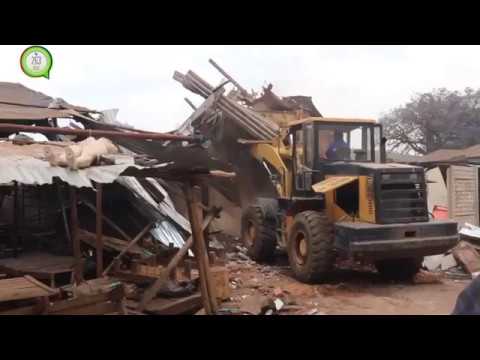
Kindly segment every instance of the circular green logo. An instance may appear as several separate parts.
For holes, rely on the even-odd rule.
[[[49,79],[49,74],[53,64],[53,59],[51,53],[45,48],[41,46],[31,46],[24,50],[21,56],[20,60],[21,68],[25,74],[31,77],[44,77]]]

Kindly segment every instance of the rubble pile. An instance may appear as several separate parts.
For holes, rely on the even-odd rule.
[[[425,269],[437,273],[441,273],[446,277],[453,279],[472,279],[477,277],[480,273],[480,254],[478,251],[480,248],[480,228],[470,224],[466,223],[459,231],[461,241],[457,246],[446,253],[438,255],[425,257],[423,265]]]
[[[0,92],[8,98],[8,102],[0,96],[0,132],[4,135],[0,143],[1,151],[0,197],[2,208],[0,224],[0,314],[169,314],[194,313],[202,308],[209,314],[216,313],[218,303],[229,296],[228,281],[225,268],[210,245],[209,228],[211,222],[222,210],[217,207],[206,207],[198,200],[202,183],[209,179],[231,179],[235,176],[226,165],[204,154],[196,156],[203,140],[195,137],[142,131],[116,123],[111,111],[101,112],[71,105],[63,101],[60,108],[52,105],[59,103],[55,99],[16,84],[2,83]],[[166,189],[180,188],[180,195],[188,211],[181,215]],[[10,110],[17,102],[22,111],[21,118],[12,118]],[[58,118],[72,120],[66,127],[59,126]],[[180,142],[173,152],[165,145]],[[48,141],[34,140],[41,133]],[[62,257],[57,254],[56,248],[61,249]],[[34,133],[33,137],[19,132]]]

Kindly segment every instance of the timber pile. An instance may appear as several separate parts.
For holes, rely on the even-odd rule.
[[[195,243],[208,227],[212,221],[220,212],[220,208],[211,208],[203,221],[201,231],[194,231],[194,235],[187,239],[183,247],[167,258],[153,257],[146,259],[138,259],[128,262],[123,262],[124,256],[128,253],[125,250],[117,256],[107,268],[104,273],[112,278],[122,281],[129,290],[126,293],[126,311],[130,314],[148,314],[159,315],[182,314],[194,314],[202,308],[206,308],[206,313],[213,314],[218,307],[218,302],[230,297],[230,289],[226,269],[214,254],[210,251],[207,256],[198,258],[198,254],[207,254],[207,246],[204,238],[204,248]],[[192,246],[195,251],[195,262],[188,258],[188,252]],[[189,202],[196,207],[199,203],[194,194]],[[196,229],[198,219],[193,221],[192,228]],[[138,236],[129,243],[134,244],[140,236]],[[196,208],[196,212],[198,215],[200,207]]]
[[[124,288],[122,284],[103,279],[98,279],[87,281],[75,288],[53,289],[29,276],[0,280],[0,315],[90,315],[121,314],[125,313],[123,305],[124,293]]]

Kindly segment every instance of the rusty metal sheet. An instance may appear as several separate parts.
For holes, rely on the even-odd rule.
[[[80,112],[94,112],[86,107],[76,106],[68,103],[62,99],[57,99],[37,91],[30,89],[19,83],[0,82],[0,103],[5,104],[17,105],[35,108],[42,108],[46,109],[49,108],[53,110],[58,109],[69,109],[76,110]]]
[[[71,110],[65,109],[57,109],[39,108],[27,106],[0,103],[0,121],[13,120],[42,120],[50,118],[70,118],[74,116]]]

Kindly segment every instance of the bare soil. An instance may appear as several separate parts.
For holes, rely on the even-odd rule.
[[[312,314],[373,315],[377,314],[390,315],[419,315],[450,314],[454,307],[458,294],[468,285],[469,280],[455,280],[443,278],[437,283],[417,284],[413,282],[403,283],[384,282],[373,268],[364,267],[360,268],[344,266],[336,269],[328,283],[320,284],[303,284],[294,279],[284,258],[280,257],[274,265],[261,265],[249,260],[237,260],[228,262],[230,281],[233,291],[232,300],[222,305],[226,307],[241,308],[243,303],[255,295],[273,300],[280,299],[286,306],[277,314]]]

